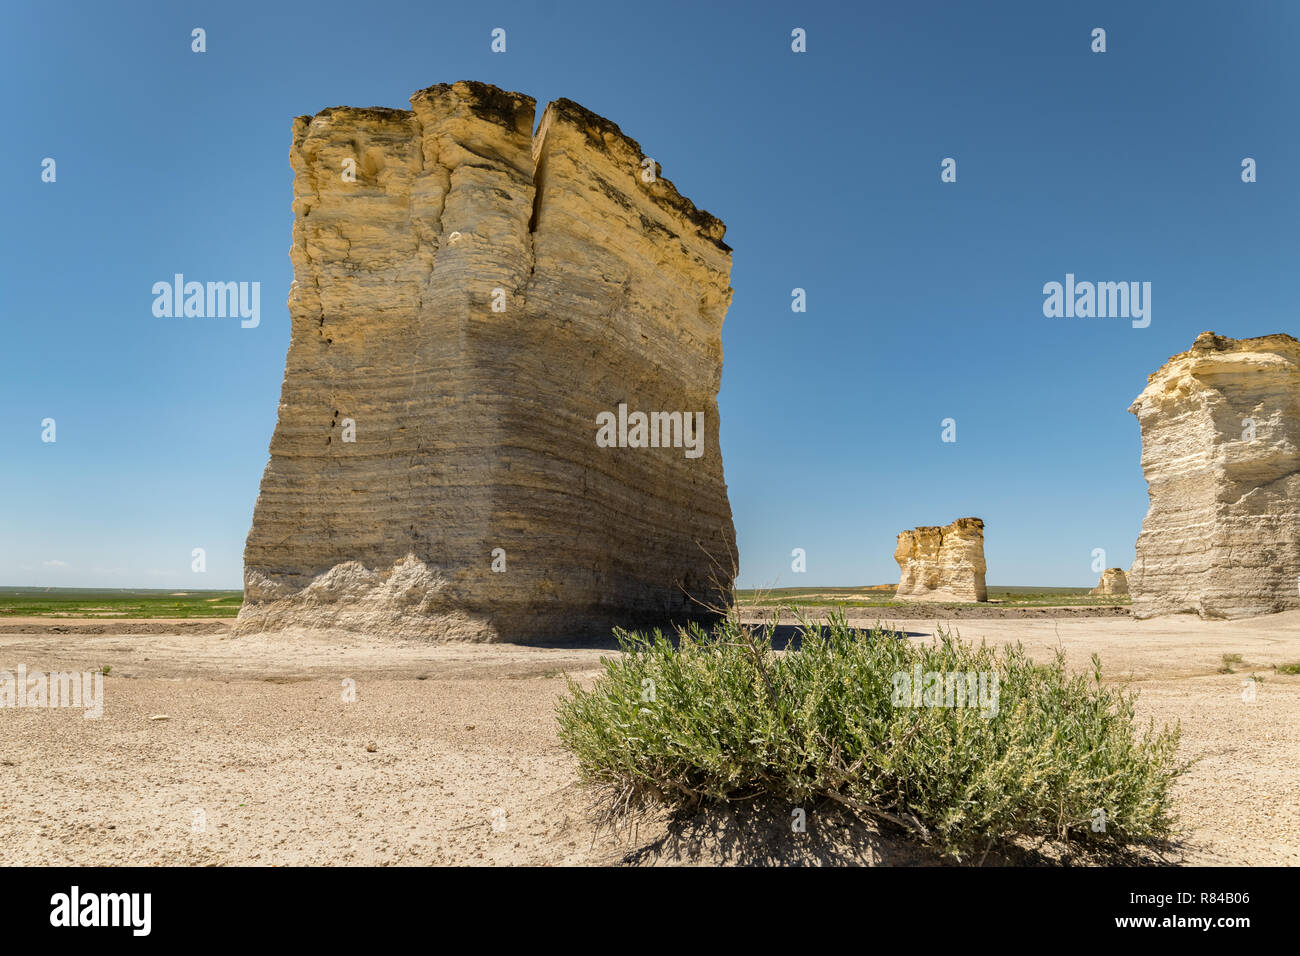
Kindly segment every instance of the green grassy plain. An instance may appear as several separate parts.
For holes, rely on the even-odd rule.
[[[0,623],[7,617],[32,616],[59,618],[154,618],[236,617],[242,601],[242,591],[232,590],[95,589],[59,588],[0,588]]]
[[[6,617],[29,616],[57,618],[149,618],[236,617],[242,601],[241,590],[94,589],[62,588],[0,588],[0,622]],[[809,608],[896,607],[906,603],[893,600],[892,588],[887,590],[856,587],[741,589],[736,594],[742,606],[796,605]],[[1089,596],[1088,588],[1018,587],[990,587],[988,606],[1014,607],[1128,605],[1128,596]]]

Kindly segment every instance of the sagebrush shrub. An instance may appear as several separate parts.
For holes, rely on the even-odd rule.
[[[1103,684],[1097,656],[1090,675],[1067,673],[1062,652],[1050,666],[1031,663],[1019,645],[1001,650],[965,644],[940,628],[938,642],[911,642],[885,629],[855,630],[837,613],[825,627],[802,622],[799,649],[774,652],[768,631],[725,620],[708,634],[697,625],[680,632],[676,644],[657,631],[648,636],[617,631],[623,654],[605,659],[603,672],[589,691],[572,682],[557,706],[560,737],[577,757],[582,778],[594,788],[608,820],[658,804],[677,811],[765,796],[797,805],[829,798],[855,811],[902,825],[956,859],[1018,836],[1081,839],[1102,850],[1166,840],[1174,831],[1169,789],[1186,766],[1176,760],[1179,727],[1135,731],[1133,694]],[[997,706],[908,706],[899,687],[936,675],[981,675]],[[917,702],[960,700],[942,686]],[[979,683],[950,678],[950,684],[975,690]]]

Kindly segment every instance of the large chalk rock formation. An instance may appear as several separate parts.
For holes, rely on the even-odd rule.
[[[1137,544],[1137,557],[1128,575],[1134,615],[1141,618],[1176,612],[1195,612],[1206,618],[1238,618],[1300,607],[1300,341],[1282,334],[1236,340],[1204,332],[1189,351],[1174,356],[1154,374],[1129,410],[1138,417],[1142,438],[1141,464],[1149,486],[1150,505]]]
[[[896,599],[911,601],[941,601],[982,602],[987,600],[985,581],[986,568],[983,544],[983,522],[979,517],[960,518],[945,527],[927,526],[898,533],[895,556],[900,568],[900,580],[896,593]]]
[[[713,580],[729,585],[736,544],[718,445],[722,323],[731,298],[725,226],[652,173],[639,146],[612,123],[565,99],[549,104],[534,137],[535,100],[483,84],[465,82],[423,89],[411,98],[412,111],[337,107],[295,120],[290,158],[294,173],[292,328],[279,414],[245,552],[245,602],[236,628],[333,627],[431,639],[508,640],[576,637],[623,625],[687,618],[724,599]],[[598,447],[598,416],[626,404],[626,447]],[[634,412],[684,413],[647,435]]]

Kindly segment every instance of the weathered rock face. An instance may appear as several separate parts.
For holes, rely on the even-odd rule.
[[[1125,595],[1129,594],[1126,572],[1120,568],[1110,568],[1104,570],[1097,586],[1090,590],[1090,594],[1095,596],[1112,595]]]
[[[1175,612],[1195,612],[1206,618],[1236,618],[1300,607],[1300,342],[1285,334],[1235,340],[1204,332],[1189,351],[1176,355],[1152,376],[1129,410],[1139,418],[1143,444],[1141,462],[1149,487],[1150,504],[1137,545],[1137,557],[1129,573],[1133,614],[1140,618]]]
[[[967,516],[942,527],[928,526],[902,532],[897,537],[895,559],[900,567],[900,579],[895,598],[902,600],[982,602],[987,599],[985,580],[986,568],[983,545],[983,520]]]
[[[533,137],[534,99],[479,83],[455,83],[416,92],[410,110],[335,108],[295,120],[291,153],[294,181],[292,331],[278,419],[245,553],[245,599],[238,630],[334,627],[432,639],[513,640],[566,638],[700,614],[699,602],[722,604],[736,548],[718,443],[722,324],[731,296],[725,227],[644,167],[640,147],[613,124],[564,99],[549,105]],[[652,436],[638,414],[682,413],[657,419]]]

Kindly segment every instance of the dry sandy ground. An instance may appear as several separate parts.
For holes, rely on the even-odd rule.
[[[77,710],[0,709],[0,840],[6,864],[371,864],[934,863],[930,854],[894,834],[842,820],[828,807],[809,807],[809,834],[789,834],[788,807],[742,819],[709,817],[678,826],[647,820],[636,833],[595,833],[571,759],[556,737],[552,708],[568,673],[585,682],[596,676],[605,647],[549,648],[490,645],[429,646],[303,635],[231,637],[221,621],[202,626],[163,621],[152,634],[138,622],[57,623],[9,620],[0,636],[0,669],[85,670],[109,665],[103,718],[89,721]],[[1047,659],[1059,645],[1076,668],[1098,651],[1109,677],[1140,689],[1140,713],[1162,721],[1182,720],[1184,755],[1200,758],[1176,789],[1177,806],[1188,834],[1167,862],[1256,865],[1300,863],[1300,676],[1276,676],[1269,665],[1300,661],[1300,611],[1241,622],[1203,622],[1188,616],[1137,622],[1126,618],[997,619],[956,621],[963,639],[1020,640],[1035,657]],[[1242,680],[1253,671],[1264,676],[1253,704],[1242,700]],[[935,622],[908,621],[911,640],[931,639]],[[1236,674],[1219,674],[1224,653],[1243,656]],[[356,702],[343,701],[343,679],[356,681]],[[196,809],[206,815],[203,832],[193,831]]]

